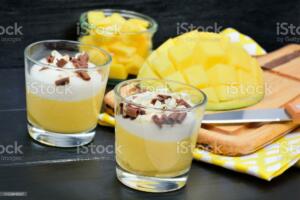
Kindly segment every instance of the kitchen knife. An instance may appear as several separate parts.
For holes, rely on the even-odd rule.
[[[203,117],[202,123],[207,124],[236,124],[243,123],[266,122],[283,122],[292,121],[300,124],[300,96],[299,96],[293,100],[285,105],[284,108],[266,109],[246,110],[242,110],[222,112],[210,114],[205,114],[204,119]]]

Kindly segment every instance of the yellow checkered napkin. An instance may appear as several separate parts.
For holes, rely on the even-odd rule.
[[[281,174],[286,170],[297,162],[300,158],[300,132],[295,133],[291,133],[278,140],[274,143],[260,150],[255,153],[245,156],[236,157],[232,157],[217,155],[203,150],[197,149],[194,150],[194,159],[220,166],[229,169],[240,172],[249,174],[269,181],[273,178]]]

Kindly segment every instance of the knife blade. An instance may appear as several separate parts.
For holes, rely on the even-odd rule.
[[[209,114],[205,114],[203,118],[202,123],[207,124],[236,124],[243,123],[266,122],[282,122],[293,121],[300,124],[300,96],[299,96],[284,106],[284,108],[267,109],[245,110],[230,111],[218,113]]]
[[[229,111],[220,113],[210,114],[206,114],[203,119],[202,123],[211,124],[225,124],[244,123],[265,122],[273,122],[286,121],[290,121],[292,120],[290,116],[285,110],[286,109],[261,109],[259,110],[247,110]]]

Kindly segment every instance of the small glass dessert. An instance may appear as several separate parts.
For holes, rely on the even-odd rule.
[[[118,179],[124,184],[132,188],[143,191],[152,192],[164,192],[176,190],[182,187],[186,184],[187,179],[192,160],[192,151],[196,144],[197,136],[205,109],[206,97],[203,92],[192,86],[172,81],[147,79],[141,80],[136,79],[123,82],[117,85],[114,90],[116,104],[115,111],[116,125],[115,129],[116,135],[116,159],[117,165],[116,170]]]
[[[113,79],[118,80],[126,79],[129,74],[133,75],[137,75],[138,72],[145,60],[151,52],[152,48],[152,38],[157,30],[158,26],[155,20],[148,16],[133,11],[114,9],[98,9],[96,10],[91,10],[82,14],[80,17],[80,25],[81,31],[79,41],[82,43],[101,47],[111,53],[112,57],[112,61],[109,78],[113,81]]]
[[[73,147],[87,144],[94,138],[98,115],[100,110],[107,82],[111,58],[109,54],[105,51],[96,47],[81,44],[77,42],[56,40],[47,40],[34,43],[28,46],[25,50],[25,68],[27,109],[28,127],[29,135],[35,140],[47,145],[61,147]],[[92,55],[86,52],[96,52],[98,55],[97,59],[93,59],[93,62],[89,61]]]

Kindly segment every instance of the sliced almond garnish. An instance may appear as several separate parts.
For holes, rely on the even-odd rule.
[[[165,99],[166,100],[170,98],[173,98],[169,95],[158,94],[157,97],[151,100],[151,104],[155,105],[156,101],[158,101],[162,103],[165,103]]]

